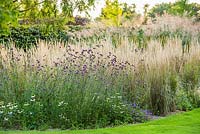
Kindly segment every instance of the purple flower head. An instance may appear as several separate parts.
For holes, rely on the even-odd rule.
[[[148,110],[142,110],[143,113],[147,116],[153,115],[152,114],[152,112]]]
[[[137,104],[134,102],[132,105],[133,108],[137,108]]]

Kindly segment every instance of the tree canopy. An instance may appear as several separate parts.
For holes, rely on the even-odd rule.
[[[135,15],[136,17],[136,12],[135,10],[136,6],[135,4],[129,5],[126,3],[119,3],[119,1],[117,0],[106,0],[106,4],[104,8],[102,8],[102,11],[100,17],[101,20],[105,20],[108,25],[112,25],[119,26],[121,25],[122,18],[127,19],[132,19]]]
[[[179,0],[174,3],[165,3],[159,4],[155,6],[151,9],[149,13],[150,17],[155,17],[157,15],[161,16],[166,13],[169,14],[181,16],[185,16],[183,15],[190,17],[197,17],[198,15],[198,11],[200,11],[200,4],[194,3],[189,3],[188,0]]]
[[[28,24],[30,25],[39,23],[43,22],[48,25],[63,25],[73,17],[73,12],[74,10],[78,10],[80,12],[86,12],[90,7],[94,6],[95,0],[61,0],[59,4],[59,0],[1,0],[0,3],[0,34],[5,34],[9,33],[9,28],[12,27],[16,27],[19,22],[22,24]],[[57,24],[60,23],[62,24]]]
[[[9,31],[9,27],[12,26],[16,26],[17,24],[17,19],[18,13],[16,9],[16,2],[13,2],[13,0],[3,0],[3,1],[1,0],[0,3],[0,34],[7,34]]]

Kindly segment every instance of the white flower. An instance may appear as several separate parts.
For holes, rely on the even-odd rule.
[[[17,108],[19,106],[16,105],[14,106],[13,107],[13,108]]]
[[[12,115],[14,113],[12,112],[8,112],[9,115]]]
[[[111,99],[114,99],[115,97],[116,96],[111,96]]]
[[[25,103],[24,106],[29,106],[29,104],[27,103]]]
[[[31,98],[35,98],[35,95],[32,95]]]
[[[12,104],[10,103],[8,103],[7,106],[8,107],[12,106]]]
[[[17,111],[20,115],[23,111],[17,110]]]
[[[8,117],[7,119],[5,116],[4,121],[8,121]]]
[[[35,102],[35,99],[33,98],[29,100],[32,102]]]
[[[5,108],[5,106],[1,106],[1,108]]]
[[[0,114],[3,114],[3,111],[0,111]]]
[[[62,102],[59,102],[58,106],[60,107],[60,106],[64,104],[64,101],[60,101]]]
[[[2,101],[0,101],[0,105],[3,105],[5,103]]]
[[[122,99],[122,96],[118,96],[119,99]]]

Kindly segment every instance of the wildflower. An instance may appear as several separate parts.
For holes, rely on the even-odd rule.
[[[10,109],[11,110],[15,107],[12,106],[8,108]]]
[[[8,121],[8,117],[7,119],[5,116],[4,121]]]
[[[4,109],[5,107],[6,106],[2,106],[0,107]]]
[[[111,96],[111,99],[115,99],[116,97],[115,96]]]
[[[29,104],[27,103],[25,103],[24,106],[29,106]]]
[[[3,105],[5,103],[2,101],[0,101],[0,105]]]
[[[32,102],[35,102],[35,99],[33,98],[29,100]]]
[[[17,108],[19,106],[16,105],[14,106],[13,107],[13,108]]]
[[[136,108],[137,106],[136,102],[135,104],[134,102],[132,105],[133,108]]]
[[[21,114],[23,111],[17,110],[17,113]]]
[[[148,110],[143,110],[143,113],[148,116],[148,115],[152,115],[152,113]]]
[[[12,112],[8,112],[9,115],[12,115],[14,113]]]
[[[60,101],[62,102],[59,102],[58,106],[60,107],[61,106],[64,104],[64,101]]]
[[[8,102],[7,107],[9,107],[13,104],[11,103],[9,103]]]
[[[118,99],[122,99],[122,96],[118,96]]]

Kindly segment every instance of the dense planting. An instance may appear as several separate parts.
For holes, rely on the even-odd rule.
[[[5,128],[26,129],[43,129],[43,127],[62,128],[85,128],[104,127],[110,125],[115,125],[125,123],[141,122],[147,119],[147,113],[142,109],[136,103],[132,103],[125,98],[123,91],[129,88],[128,83],[128,77],[134,67],[127,62],[121,62],[117,61],[117,57],[111,53],[107,55],[103,55],[100,53],[94,53],[93,50],[98,48],[84,49],[79,52],[69,46],[64,49],[64,55],[62,55],[50,64],[44,64],[46,62],[45,54],[40,60],[36,60],[36,64],[31,59],[31,57],[23,57],[30,54],[21,55],[11,48],[6,56],[8,56],[10,61],[6,64],[6,61],[2,61],[1,68],[1,97],[0,117],[1,127]],[[0,57],[4,59],[6,57]]]
[[[156,6],[151,10],[153,14],[158,14],[163,15],[166,10],[169,13],[178,15],[183,17],[165,15],[152,21],[148,21],[148,3],[144,7],[144,15],[142,19],[135,11],[135,5],[129,6],[125,3],[121,5],[117,0],[106,0],[106,6],[102,10],[101,17],[99,22],[91,22],[89,25],[85,26],[89,21],[88,19],[79,17],[73,17],[73,10],[85,11],[95,4],[95,0],[69,0],[60,2],[47,0],[43,1],[33,0],[28,1],[24,0],[14,1],[8,0],[4,2],[0,2],[0,19],[0,24],[0,80],[0,129],[40,130],[53,129],[74,129],[97,128],[108,127],[123,124],[143,122],[158,116],[164,116],[178,110],[183,111],[191,110],[200,106],[200,22],[188,18],[183,16],[186,11],[196,6],[195,10],[187,15],[198,17],[199,4],[187,4],[187,0],[181,0],[173,4],[173,9],[168,6],[172,4],[163,4]],[[137,25],[132,23],[135,17],[143,20]],[[130,25],[122,24],[123,20],[130,21]],[[58,12],[58,6],[62,11]]]
[[[14,47],[1,47],[1,71],[0,79],[1,83],[0,108],[0,120],[2,128],[29,129],[63,128],[63,129],[92,128],[109,126],[127,123],[142,122],[152,117],[152,114],[160,115],[164,115],[177,109],[182,110],[190,110],[200,105],[199,88],[200,73],[199,54],[199,45],[194,45],[196,38],[191,41],[190,51],[186,53],[182,54],[182,42],[179,38],[175,38],[176,45],[173,40],[167,40],[164,49],[161,42],[152,40],[149,43],[147,48],[143,50],[137,45],[130,46],[128,42],[125,46],[112,47],[112,38],[107,38],[106,41],[92,47],[85,46],[84,41],[71,45],[66,46],[60,43],[50,45],[39,41],[36,49],[32,48],[25,52]],[[173,46],[173,52],[171,48]]]

